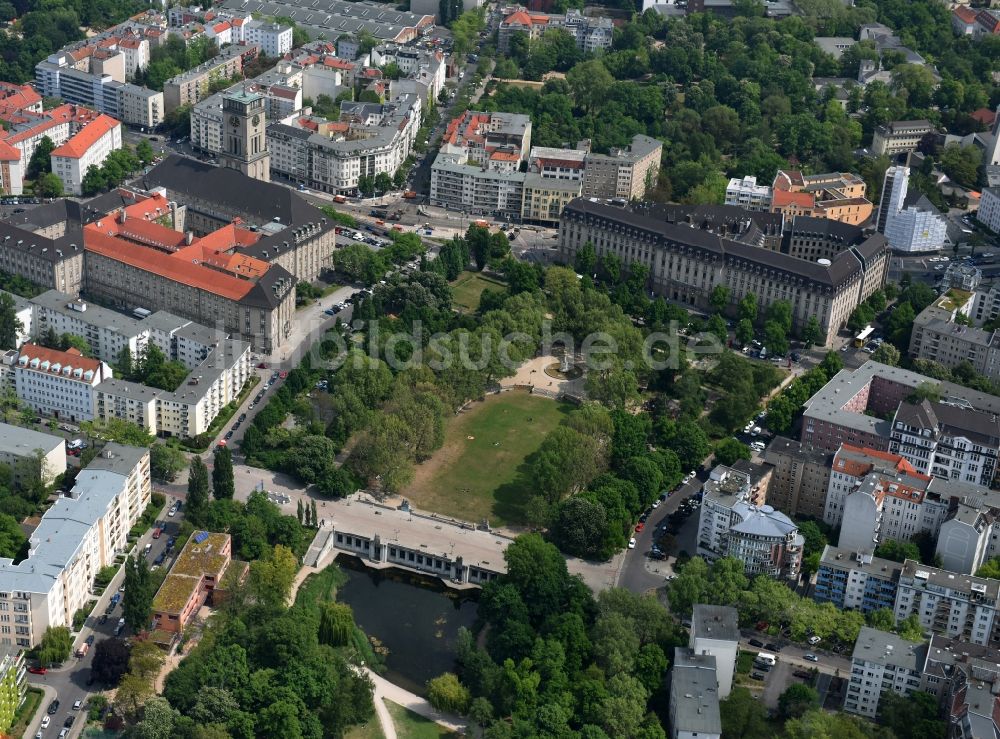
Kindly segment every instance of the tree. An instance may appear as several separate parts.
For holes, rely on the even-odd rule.
[[[34,180],[41,176],[42,174],[51,172],[51,152],[56,148],[53,141],[47,136],[43,136],[36,146],[28,163],[26,174],[27,178]]]
[[[818,343],[822,340],[822,331],[816,317],[811,314],[801,332],[800,338],[807,349]]]
[[[298,569],[298,562],[293,552],[281,544],[275,546],[267,557],[251,563],[248,581],[250,590],[257,602],[274,609],[285,605]]]
[[[553,541],[563,552],[585,558],[593,557],[600,552],[607,532],[608,522],[606,511],[600,503],[582,495],[570,497],[559,505],[550,533]]]
[[[758,302],[756,297],[753,293],[749,293],[739,302],[739,316],[741,320],[746,319],[753,323],[756,321],[758,313]]]
[[[215,499],[230,499],[234,497],[235,489],[232,458],[232,451],[227,447],[217,447],[214,453],[212,480],[213,495]]]
[[[126,561],[124,582],[125,592],[123,598],[123,616],[127,624],[133,632],[137,633],[148,628],[150,620],[154,590],[149,569],[145,557],[131,558]]]
[[[125,639],[115,638],[103,639],[96,644],[92,665],[93,673],[96,679],[105,684],[112,687],[117,685],[127,670],[131,649]]]
[[[597,265],[597,258],[595,250],[592,243],[588,241],[576,252],[574,267],[577,273],[591,276],[595,273]]]
[[[868,613],[866,617],[866,622],[869,627],[883,631],[889,632],[894,631],[896,626],[894,614],[891,608],[881,608]]]
[[[0,513],[0,557],[13,559],[17,559],[27,540],[27,538],[14,517],[5,513]]]
[[[898,366],[900,359],[900,351],[894,345],[884,341],[873,353],[870,358],[874,361],[891,366]]]
[[[754,329],[752,321],[747,318],[742,318],[738,323],[735,330],[735,336],[737,341],[744,346],[750,344],[754,336]]]
[[[209,502],[209,482],[207,468],[199,456],[195,455],[190,461],[186,506],[186,519],[196,526],[201,525],[207,510]]]
[[[715,447],[715,462],[719,464],[729,466],[741,459],[749,460],[751,457],[751,451],[749,447],[735,439],[730,437],[723,440]]]
[[[35,195],[42,198],[55,198],[60,197],[63,193],[63,184],[61,179],[55,173],[49,172],[40,175],[35,181],[33,189]]]
[[[69,657],[72,649],[72,639],[70,629],[66,627],[50,627],[45,630],[37,651],[37,657],[40,664],[49,665],[61,663]]]
[[[910,541],[899,541],[890,539],[881,543],[875,550],[874,556],[898,562],[903,562],[908,559],[920,562],[920,553],[918,547]]]
[[[796,718],[819,705],[819,696],[816,690],[801,683],[792,683],[779,697],[778,704],[779,714],[786,719]]]
[[[428,700],[437,710],[460,714],[464,714],[468,709],[471,699],[470,691],[460,683],[458,677],[453,673],[447,672],[427,682]]]
[[[153,479],[162,482],[172,482],[185,466],[187,462],[185,455],[180,449],[164,444],[154,444],[150,449],[150,472]]]
[[[898,739],[930,739],[947,735],[947,724],[940,716],[937,702],[933,695],[920,691],[904,696],[890,690],[880,697],[878,708],[879,720],[881,724],[889,728]]]
[[[90,165],[85,173],[81,183],[81,191],[84,196],[89,196],[94,195],[105,190],[108,185],[106,177],[102,169],[94,165]]]
[[[770,739],[776,735],[771,727],[766,710],[760,701],[745,688],[740,686],[734,686],[729,696],[719,703],[720,716],[723,736],[744,739]]]
[[[392,178],[387,172],[380,172],[375,176],[374,183],[375,192],[383,193],[388,192],[392,187]]]
[[[19,334],[25,329],[17,315],[17,310],[14,298],[10,293],[0,293],[0,349],[12,349],[16,348]]]
[[[729,303],[730,292],[729,288],[724,285],[716,285],[713,289],[710,298],[710,304],[715,312],[719,313],[723,312]]]
[[[981,155],[977,147],[963,147],[957,144],[948,144],[940,155],[940,165],[942,169],[952,180],[965,187],[975,187],[978,176],[978,168],[981,161]]]
[[[603,103],[614,81],[613,77],[601,61],[594,59],[576,64],[566,75],[566,80],[572,89],[575,102],[586,112],[590,113]]]
[[[136,145],[135,153],[142,165],[147,166],[151,163],[155,157],[155,154],[148,140],[143,139]]]
[[[321,605],[320,615],[319,638],[321,643],[337,647],[349,644],[356,628],[351,607],[345,604],[330,602],[326,602]]]

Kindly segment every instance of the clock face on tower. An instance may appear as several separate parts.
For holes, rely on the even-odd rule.
[[[234,127],[238,127],[239,125],[239,118],[236,116],[232,116],[230,120],[230,124]]]
[[[252,122],[253,126],[258,126],[260,122],[260,116],[258,115],[254,115],[252,119]]]

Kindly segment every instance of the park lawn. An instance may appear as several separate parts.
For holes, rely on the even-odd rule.
[[[453,300],[455,307],[464,312],[474,312],[478,309],[481,295],[485,289],[506,290],[506,284],[498,280],[484,276],[479,273],[466,271],[461,273],[451,284]]]
[[[393,721],[398,739],[444,739],[458,736],[457,734],[434,722],[419,715],[408,709],[389,700],[384,700]]]
[[[546,434],[556,427],[573,406],[545,397],[517,390],[487,397],[483,402],[474,403],[460,415],[450,420],[446,428],[444,444],[432,457],[417,468],[413,483],[404,494],[417,508],[451,516],[475,523],[487,518],[493,524],[515,523],[523,519],[521,511],[535,487],[522,468],[525,458],[538,449]]]
[[[365,725],[352,727],[344,734],[344,739],[385,739],[377,715],[375,715]]]

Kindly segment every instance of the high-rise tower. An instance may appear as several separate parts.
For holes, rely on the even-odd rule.
[[[903,206],[907,193],[910,170],[904,166],[890,166],[886,171],[881,193],[881,197],[876,222],[876,230],[880,233],[885,233],[887,224],[892,217],[899,213]]]
[[[221,166],[239,170],[249,177],[269,182],[270,172],[269,154],[266,143],[266,113],[263,96],[243,88],[237,92],[228,94],[223,97],[224,131],[224,145],[219,157]]]

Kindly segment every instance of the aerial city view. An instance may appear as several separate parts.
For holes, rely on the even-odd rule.
[[[0,0],[0,736],[42,739],[442,739],[1000,739],[1000,0],[400,0],[160,0]]]

